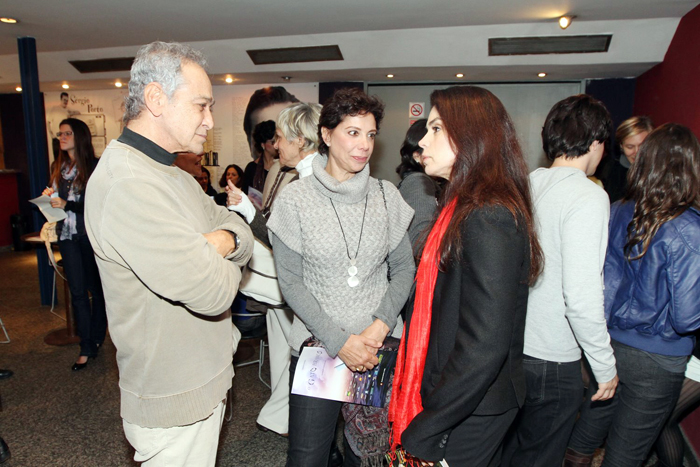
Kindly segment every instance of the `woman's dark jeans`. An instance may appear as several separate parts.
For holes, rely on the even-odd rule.
[[[289,407],[289,446],[286,467],[324,467],[328,465],[331,447],[334,442],[338,417],[342,406],[341,402],[305,396],[290,394]],[[353,453],[346,441],[345,444],[344,467],[353,467],[361,465],[360,458]],[[292,356],[290,364],[290,392],[297,364],[299,358]]]
[[[93,357],[97,355],[98,346],[102,344],[105,338],[107,322],[104,297],[99,274],[93,251],[87,235],[79,235],[70,240],[62,240],[57,243],[62,257],[63,267],[69,286],[72,299],[71,301],[75,318],[77,331],[80,338],[81,356]],[[92,304],[90,299],[92,295]]]
[[[581,454],[593,454],[607,437],[603,467],[617,466],[631,467],[642,465],[676,403],[684,380],[684,373],[675,373],[667,371],[646,353],[613,340],[612,344],[617,362],[617,369],[620,382],[615,395],[612,399],[602,402],[590,402],[591,397],[597,390],[597,384],[591,381],[579,419],[576,424],[568,446]]]

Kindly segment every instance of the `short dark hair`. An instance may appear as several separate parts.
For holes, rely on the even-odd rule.
[[[60,95],[60,99],[64,98],[62,97],[64,96],[69,97],[69,94],[66,92],[61,92]]]
[[[269,140],[273,139],[275,136],[276,126],[275,121],[269,120],[260,123],[255,126],[253,133],[253,138],[255,143],[254,148],[260,153],[264,152],[263,151],[262,145]]]
[[[331,130],[335,129],[346,116],[351,116],[364,115],[370,113],[374,116],[377,132],[384,115],[384,104],[375,96],[369,96],[364,92],[356,88],[344,88],[336,91],[323,107],[319,121],[318,127],[319,143],[319,152],[324,155],[328,155],[328,147],[323,140],[322,131],[322,127]]]
[[[284,87],[278,86],[273,86],[256,90],[250,98],[244,116],[243,123],[244,131],[249,142],[250,142],[253,130],[251,116],[255,111],[280,103],[296,103],[300,101],[293,95],[288,92]]]
[[[568,159],[576,158],[587,154],[591,145],[595,141],[602,143],[608,142],[613,130],[613,124],[610,114],[602,102],[588,95],[578,94],[567,98],[555,104],[550,111],[545,121],[542,132],[543,148],[548,159],[552,161],[559,157],[564,156]]]
[[[427,119],[418,119],[409,128],[407,132],[403,143],[400,149],[401,161],[396,171],[402,179],[411,172],[424,172],[423,166],[413,158],[415,152],[422,153],[423,149],[418,144],[422,138],[427,134]]]

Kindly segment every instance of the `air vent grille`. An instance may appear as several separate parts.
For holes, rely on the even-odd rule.
[[[248,50],[247,52],[254,64],[258,65],[290,63],[343,60],[342,53],[337,45],[330,45],[328,46],[300,47],[268,49]]]
[[[95,73],[104,72],[129,71],[135,58],[133,57],[124,57],[122,58],[113,58],[90,60],[69,61],[69,63],[81,73]]]
[[[557,54],[586,53],[607,52],[613,35],[606,35],[549,36],[541,37],[497,38],[489,38],[489,56],[514,55]]]

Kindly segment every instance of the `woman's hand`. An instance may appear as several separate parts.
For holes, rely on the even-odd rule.
[[[352,371],[360,371],[371,370],[379,362],[375,354],[377,349],[381,347],[381,343],[371,338],[360,335],[352,334],[347,340],[339,352],[338,355],[348,368]],[[367,350],[369,348],[374,348],[374,353]]]
[[[236,206],[240,204],[244,195],[241,190],[234,185],[230,180],[227,180],[227,186],[225,187],[225,191],[227,194],[227,207]]]
[[[384,322],[379,319],[375,319],[373,323],[364,330],[360,335],[374,340],[380,343],[380,347],[381,345],[388,334],[390,330],[388,326]],[[378,347],[367,347],[367,350],[374,355],[377,353]]]
[[[254,207],[247,196],[228,179],[225,190],[227,194],[227,206],[229,210],[237,212],[243,215],[249,224],[254,220],[256,211]]]
[[[54,192],[53,188],[47,187],[43,190],[42,195],[44,195],[50,197]]]
[[[65,209],[65,207],[67,203],[68,202],[59,197],[53,197],[55,198],[51,198],[50,203],[52,207],[61,209]]]

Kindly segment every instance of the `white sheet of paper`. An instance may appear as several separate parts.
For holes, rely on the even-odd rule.
[[[65,219],[67,216],[66,212],[62,209],[52,207],[50,203],[51,198],[45,195],[42,195],[38,197],[30,200],[29,201],[37,206],[45,217],[48,222],[57,222]]]

